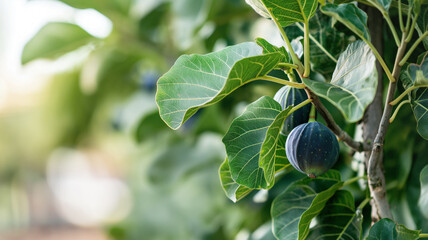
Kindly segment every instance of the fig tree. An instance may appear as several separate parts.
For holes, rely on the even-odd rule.
[[[295,106],[308,99],[306,93],[303,89],[299,89],[288,86],[284,86],[275,94],[274,98],[281,106],[283,110],[289,106]],[[301,124],[308,122],[309,117],[311,108],[310,104],[303,107],[297,110],[288,116],[285,121],[283,127],[281,131],[282,134],[287,135],[296,127]]]
[[[293,129],[287,138],[285,146],[286,150],[286,154],[290,163],[299,171],[307,175],[312,178],[314,178],[328,171],[337,161],[339,154],[339,145],[335,135],[324,125],[318,122],[310,122],[308,123],[302,124]]]

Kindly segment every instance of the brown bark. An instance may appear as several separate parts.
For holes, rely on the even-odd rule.
[[[376,66],[378,73],[378,84],[375,96],[373,101],[368,107],[365,112],[362,123],[363,137],[364,142],[372,143],[374,140],[382,117],[383,95],[383,71],[381,65],[377,60]],[[368,16],[368,26],[374,47],[377,49],[381,56],[383,55],[383,20],[382,16],[379,11],[372,7],[367,7],[366,11]],[[379,216],[377,207],[373,200],[371,201],[372,209],[372,222],[375,222],[379,220]],[[365,152],[365,166],[368,166],[368,162],[370,157],[371,152]],[[382,172],[382,160],[379,166]]]

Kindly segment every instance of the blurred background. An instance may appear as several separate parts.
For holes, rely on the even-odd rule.
[[[157,79],[170,68],[179,55],[187,53],[206,53],[229,45],[252,40],[257,36],[262,36],[275,44],[281,40],[270,21],[259,18],[242,0],[0,0],[0,239],[62,240],[67,239],[92,240],[119,239],[246,239],[269,219],[269,204],[258,204],[250,199],[234,205],[224,194],[219,182],[218,169],[225,156],[221,139],[231,121],[250,102],[265,94],[272,95],[280,87],[274,84],[252,84],[241,89],[221,103],[199,112],[178,131],[172,131],[160,120],[154,99]],[[261,237],[271,230],[269,223],[256,233]],[[259,201],[266,201],[262,191]]]
[[[233,203],[224,194],[219,181],[218,169],[225,156],[222,139],[232,120],[242,112],[246,105],[264,95],[273,96],[280,86],[272,83],[254,82],[239,89],[219,103],[199,111],[177,131],[170,130],[160,119],[155,102],[156,83],[158,78],[169,69],[181,54],[208,53],[228,46],[262,37],[277,46],[283,45],[278,32],[270,21],[259,17],[243,0],[0,0],[0,239],[11,240],[171,240],[213,239],[262,240],[274,239],[271,232],[270,207],[272,200],[291,182],[303,175],[293,171],[279,181],[268,191],[255,191],[237,203]],[[419,172],[426,163],[428,143],[418,136],[410,108],[403,108],[389,130],[385,147],[385,159],[397,159],[385,162],[385,170],[395,219],[410,228],[428,229],[428,224],[415,205],[420,192]],[[311,21],[311,33],[336,57],[356,38],[340,24],[334,26],[330,18],[317,14]],[[328,78],[336,65],[316,47],[311,45],[312,79]],[[340,170],[343,179],[365,172],[360,159],[352,157],[341,144],[341,159],[335,168]],[[324,102],[340,125],[352,134],[359,129],[353,124],[346,124],[341,116],[328,102]],[[299,39],[301,32],[289,26],[286,30],[290,39]],[[366,192],[357,187],[352,190],[357,202],[365,198]],[[393,49],[390,35],[385,30],[385,49]],[[385,50],[385,61],[392,63],[395,57]],[[366,217],[365,226],[370,225],[370,219]]]

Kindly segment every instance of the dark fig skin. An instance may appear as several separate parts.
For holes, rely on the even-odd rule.
[[[336,136],[324,125],[318,122],[308,122],[310,123],[301,124],[291,131],[287,138],[285,146],[286,150],[286,154],[291,165],[301,172],[312,178],[314,178],[328,171],[337,161],[339,154],[339,145]]]
[[[299,89],[293,88],[289,86],[284,86],[275,94],[274,98],[281,106],[283,110],[289,106],[295,106],[308,99],[306,93],[303,89]],[[308,122],[311,108],[310,103],[309,105],[304,106],[291,114],[291,115],[287,117],[282,128],[281,132],[283,135],[287,135],[296,127],[301,124]]]

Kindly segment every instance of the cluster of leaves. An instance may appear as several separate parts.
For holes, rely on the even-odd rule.
[[[380,60],[388,78],[392,81],[390,72],[371,42],[371,38],[367,25],[367,15],[353,3],[326,3],[321,1],[320,11],[317,11],[319,3],[314,0],[281,1],[277,0],[247,0],[257,13],[264,17],[273,19],[281,31],[285,28],[283,36],[288,52],[282,47],[274,46],[264,39],[257,39],[256,44],[248,42],[239,44],[205,55],[185,55],[180,57],[169,71],[159,79],[156,100],[162,120],[173,129],[177,129],[201,108],[215,104],[240,87],[255,80],[265,80],[300,88],[304,87],[327,101],[339,110],[348,123],[354,123],[361,120],[367,107],[374,99],[378,82],[378,75],[375,65],[376,59]],[[238,201],[256,189],[271,189],[279,177],[291,170],[284,149],[285,136],[279,134],[285,119],[295,110],[296,106],[284,109],[269,96],[264,96],[247,106],[243,113],[234,120],[223,139],[227,156],[219,171],[221,182],[227,196],[234,201]],[[275,237],[279,239],[318,239],[328,237],[332,239],[359,239],[363,238],[362,217],[362,210],[369,199],[364,200],[356,209],[353,194],[341,188],[350,184],[354,180],[342,181],[339,172],[332,170],[315,179],[304,178],[288,186],[284,192],[275,198],[271,207],[273,230]],[[426,138],[427,130],[427,77],[424,59],[420,65],[410,65],[405,75],[405,94],[409,94],[410,100],[418,125],[418,131],[422,137]],[[411,230],[389,219],[382,219],[373,226],[368,233],[368,239],[418,239],[421,231]],[[306,27],[316,25],[310,30],[304,30],[305,59],[304,74],[301,63],[292,49],[288,39],[298,29],[302,29],[301,22]],[[350,43],[343,52],[338,53],[336,49],[343,49],[349,39],[342,33],[331,25],[314,24],[314,21],[332,23],[332,19],[341,23],[362,40]],[[389,9],[392,1],[368,1],[369,5],[376,7],[389,20]],[[328,66],[315,53],[316,59],[309,58],[309,48],[323,52],[324,59],[336,62],[332,76]],[[421,7],[420,1],[410,1],[406,7],[413,10],[413,17],[417,20]],[[289,75],[289,80],[274,77],[269,73],[278,69],[284,70]],[[309,68],[327,77],[317,81],[315,73],[308,75]],[[422,179],[422,190],[419,202],[423,204],[425,196]],[[301,78],[301,82],[293,82],[296,71]],[[318,27],[322,28],[317,35],[309,35]],[[420,30],[420,36],[425,36],[426,30]],[[307,44],[311,36],[314,45]],[[294,35],[299,41],[301,33]],[[424,180],[424,170],[420,177]],[[397,40],[395,31],[393,37]]]

